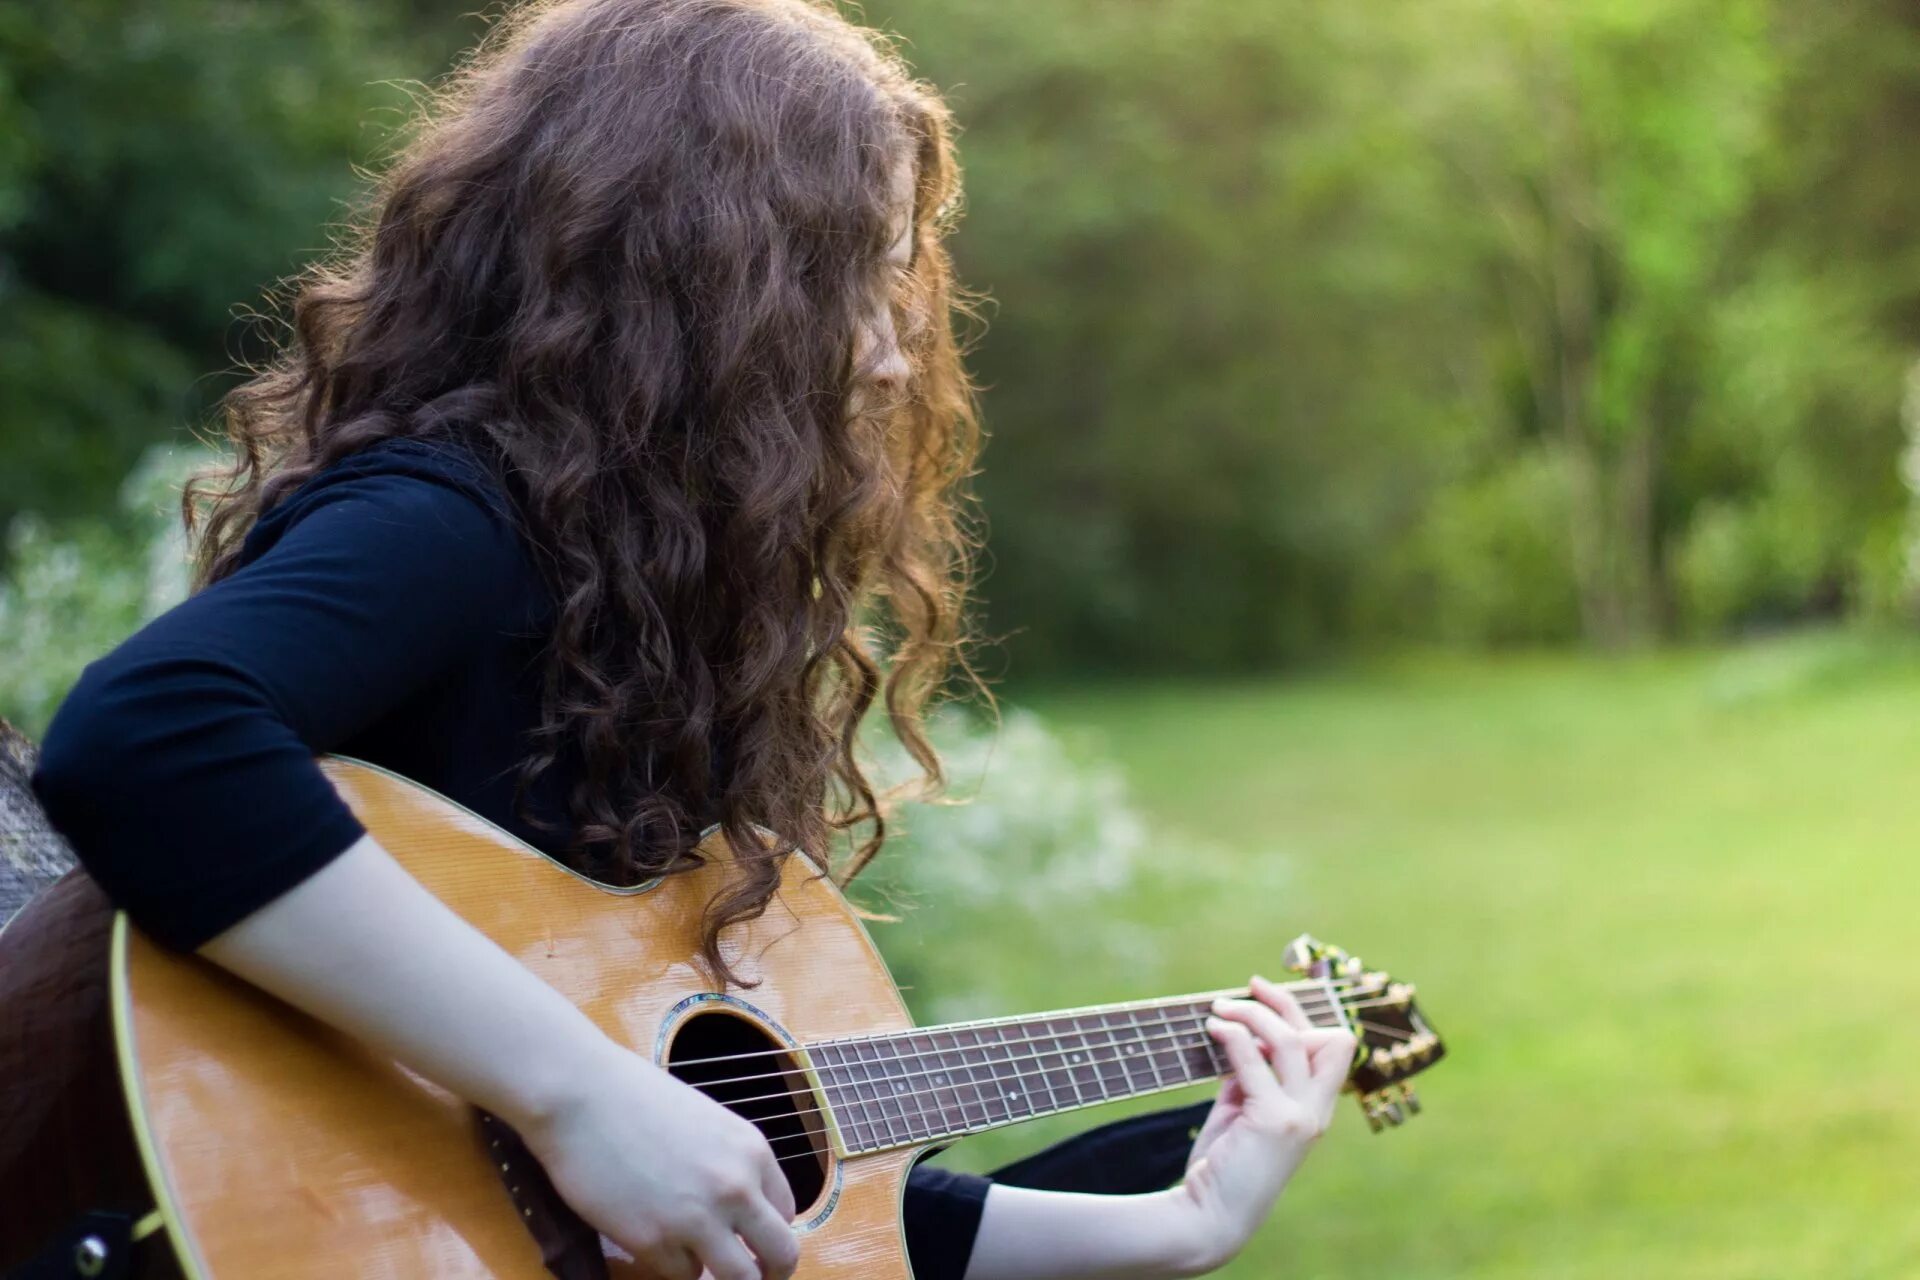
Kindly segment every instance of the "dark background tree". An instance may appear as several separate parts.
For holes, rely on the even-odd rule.
[[[1201,2],[874,0],[868,19],[902,33],[922,73],[948,90],[961,120],[971,203],[955,250],[967,278],[997,299],[977,360],[993,437],[982,482],[991,521],[990,630],[1007,633],[1013,671],[1273,668],[1355,644],[1400,641],[1624,644],[1890,609],[1904,596],[1901,388],[1919,336],[1920,13],[1894,0],[1606,0],[1567,6],[1496,0]],[[376,163],[408,108],[406,81],[431,78],[480,30],[480,18],[447,1],[295,0],[276,3],[35,1],[0,10],[0,524],[27,510],[58,521],[102,513],[140,451],[202,422],[237,358],[258,356],[263,288],[318,252],[355,186],[350,165]]]

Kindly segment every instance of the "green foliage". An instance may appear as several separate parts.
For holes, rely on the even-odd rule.
[[[109,506],[116,483],[150,443],[172,440],[202,418],[231,360],[263,355],[251,333],[232,331],[232,318],[323,247],[355,185],[349,162],[374,156],[409,100],[392,76],[428,76],[472,28],[456,20],[453,6],[427,5],[405,22],[392,6],[319,0],[237,6],[212,0],[159,0],[132,14],[109,0],[34,0],[0,9],[0,525],[25,508],[63,517]]]
[[[187,589],[186,549],[177,506],[180,483],[208,457],[193,450],[153,449],[121,486],[117,518],[76,521],[57,531],[36,516],[18,516],[8,528],[6,571],[0,584],[0,715],[30,736],[38,736],[85,664],[110,650],[145,621],[184,597]]]
[[[6,464],[0,471],[0,514],[31,510],[67,512],[76,504],[90,508],[126,474],[130,461],[184,418],[182,395],[193,377],[184,354],[141,324],[70,301],[29,293],[15,298],[0,317],[0,384],[0,424],[4,424]]]
[[[1578,5],[1446,0],[1361,6],[1073,3],[1020,8],[896,0],[878,6],[937,82],[953,85],[973,194],[959,245],[962,267],[1002,303],[980,353],[995,436],[983,481],[995,534],[991,607],[1015,634],[1020,666],[1266,666],[1345,638],[1406,635],[1490,641],[1581,637],[1605,644],[1770,618],[1819,616],[1867,596],[1865,543],[1904,502],[1894,471],[1902,353],[1915,342],[1920,259],[1895,230],[1920,222],[1920,192],[1900,178],[1920,57],[1912,20],[1879,0],[1807,8],[1764,0],[1624,0]],[[1793,564],[1724,573],[1729,509],[1792,521]]]
[[[1002,4],[988,0],[871,0],[865,17],[900,33],[918,70],[945,89],[961,124],[969,208],[954,248],[963,278],[995,299],[974,358],[993,438],[981,480],[992,532],[986,618],[1022,675],[1093,668],[1259,669],[1375,639],[1627,644],[1841,614],[1909,617],[1914,591],[1901,585],[1900,390],[1920,335],[1920,186],[1910,180],[1920,128],[1920,24],[1895,0],[1601,0],[1432,0]],[[238,7],[215,0],[155,0],[130,19],[107,0],[35,0],[0,10],[0,523],[29,508],[58,520],[101,510],[138,452],[202,422],[234,356],[258,358],[266,331],[234,325],[270,284],[313,258],[410,106],[403,80],[432,78],[480,27],[464,6],[320,0]]]
[[[1501,467],[1438,492],[1425,514],[1423,525],[1404,544],[1397,571],[1380,574],[1380,596],[1372,607],[1384,612],[1415,605],[1417,630],[1455,644],[1486,646],[1564,642],[1577,636],[1578,606],[1568,541],[1569,487],[1566,458],[1560,451],[1545,447],[1531,449]],[[1393,634],[1393,619],[1384,617],[1375,624],[1382,633]]]

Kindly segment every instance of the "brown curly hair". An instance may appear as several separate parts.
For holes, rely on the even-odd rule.
[[[437,89],[328,258],[287,282],[291,319],[276,357],[221,402],[234,462],[188,488],[202,585],[233,571],[251,523],[319,469],[384,438],[458,438],[514,478],[523,528],[556,600],[537,735],[520,769],[521,792],[565,755],[579,765],[567,859],[591,875],[624,882],[685,869],[700,825],[717,820],[740,855],[740,874],[708,907],[704,958],[722,976],[721,931],[763,911],[794,847],[845,884],[883,845],[886,807],[856,756],[856,732],[878,697],[931,794],[944,780],[922,713],[957,674],[982,689],[965,657],[962,615],[978,513],[967,488],[981,438],[956,319],[978,317],[942,246],[962,204],[951,119],[937,92],[912,76],[885,37],[812,0],[549,0],[512,9]],[[856,360],[858,325],[887,306],[911,370],[898,395],[870,403]],[[912,166],[912,267],[890,275],[884,257],[900,223],[891,189],[901,163]],[[756,824],[791,843],[763,845]]]

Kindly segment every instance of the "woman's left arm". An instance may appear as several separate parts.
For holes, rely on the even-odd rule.
[[[1256,976],[1251,983],[1255,1000],[1218,1000],[1207,1028],[1227,1053],[1232,1070],[1194,1146],[1183,1183],[1164,1191],[1128,1196],[1043,1191],[995,1183],[988,1192],[965,1280],[1150,1280],[1206,1274],[1235,1256],[1266,1217],[1291,1176],[1326,1127],[1352,1061],[1356,1040],[1345,1030],[1314,1028],[1287,990]]]

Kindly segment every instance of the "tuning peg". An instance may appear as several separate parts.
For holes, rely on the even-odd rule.
[[[1305,975],[1311,970],[1318,961],[1323,946],[1310,934],[1301,934],[1290,942],[1283,953],[1283,964],[1289,971]]]
[[[1402,1102],[1410,1115],[1419,1115],[1422,1108],[1415,1089],[1411,1084],[1403,1083],[1399,1087]]]
[[[1407,1118],[1400,1106],[1385,1090],[1363,1096],[1360,1101],[1363,1112],[1372,1131],[1378,1133],[1388,1125],[1399,1126]]]

